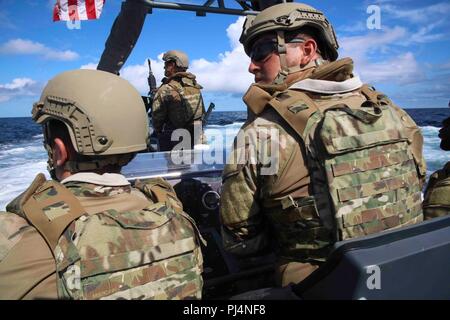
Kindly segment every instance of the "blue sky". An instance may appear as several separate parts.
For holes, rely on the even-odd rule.
[[[450,5],[448,1],[375,0],[371,1],[311,1],[307,3],[323,11],[334,26],[340,43],[340,58],[349,56],[354,59],[356,70],[364,82],[368,82],[386,93],[399,105],[405,108],[432,107],[447,107],[450,96]],[[101,55],[111,26],[120,9],[121,0],[106,0],[101,19],[81,22],[80,29],[69,29],[65,22],[52,22],[52,8],[56,0],[0,0],[0,117],[29,116],[32,103],[37,100],[43,87],[48,80],[62,71],[81,68],[95,68]],[[248,60],[238,42],[243,19],[236,16],[209,14],[205,17],[196,17],[194,13],[154,9],[152,14],[148,16],[139,40],[121,72],[122,76],[131,82],[143,95],[148,91],[146,58],[151,58],[158,83],[162,76],[162,53],[171,49],[180,49],[188,53],[191,60],[191,70],[204,87],[204,97],[207,104],[212,101],[216,104],[218,111],[246,110],[241,98],[252,80],[252,76],[247,72]],[[380,7],[381,29],[368,30],[366,21],[370,16],[366,10],[371,4]],[[201,3],[205,1],[191,0],[190,2]]]

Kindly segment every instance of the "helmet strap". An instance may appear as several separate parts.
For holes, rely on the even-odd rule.
[[[275,79],[273,84],[278,85],[285,83],[288,75],[302,71],[304,71],[315,68],[325,63],[325,61],[321,58],[316,59],[309,62],[309,63],[302,67],[300,65],[291,67],[288,67],[287,60],[286,56],[287,50],[285,39],[285,34],[283,30],[278,30],[277,33],[278,52],[280,59],[280,63],[281,69]],[[305,75],[308,76],[311,72],[306,72]]]
[[[277,31],[277,41],[278,45],[277,46],[278,52],[280,59],[281,70],[279,72],[274,81],[274,84],[277,85],[281,84],[285,82],[287,77],[289,74],[289,68],[287,64],[286,53],[287,53],[287,49],[285,41],[284,32],[285,31]]]

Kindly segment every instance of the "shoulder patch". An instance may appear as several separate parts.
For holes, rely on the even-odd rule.
[[[297,102],[299,103],[294,103],[292,106],[288,107],[288,110],[295,114],[296,114],[301,111],[305,110],[309,108],[308,105],[307,105],[301,101]]]

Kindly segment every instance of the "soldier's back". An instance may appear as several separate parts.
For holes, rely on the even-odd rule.
[[[22,217],[30,215],[23,199],[17,199],[7,208],[15,213],[5,213],[0,216],[3,236],[1,248],[3,258],[0,262],[0,287],[24,291],[4,296],[11,299],[32,298],[109,299],[177,299],[201,297],[202,281],[201,277],[202,261],[197,235],[191,221],[181,210],[173,190],[162,178],[138,184],[141,190],[131,187],[123,177],[116,175],[120,183],[95,184],[95,175],[65,182],[63,188],[70,191],[73,197],[58,198],[57,193],[65,193],[55,184],[57,192],[50,191],[43,185],[45,192],[34,192],[32,196],[38,203],[44,203],[42,213],[52,222],[76,211],[76,200],[83,209],[74,220],[69,222],[63,230],[56,231],[47,225],[32,226]],[[19,249],[30,251],[33,245],[28,239],[33,235],[39,250],[34,250],[31,258],[25,261]],[[22,279],[22,287],[7,278],[8,273]],[[51,241],[51,232],[61,233],[56,243]],[[47,268],[38,274],[34,266],[43,264]],[[164,196],[165,200],[155,198],[157,194]],[[45,286],[46,290],[31,289]],[[35,283],[29,284],[31,278]]]

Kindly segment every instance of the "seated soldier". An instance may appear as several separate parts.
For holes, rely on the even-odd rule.
[[[230,155],[230,162],[224,167],[221,200],[221,217],[224,248],[242,261],[270,252],[275,253],[278,261],[274,276],[276,284],[284,286],[302,281],[327,260],[334,243],[418,223],[423,220],[421,201],[422,180],[426,171],[422,153],[423,138],[418,127],[405,111],[398,107],[385,95],[360,80],[353,72],[353,61],[349,58],[338,59],[338,44],[333,27],[322,12],[308,5],[299,3],[282,3],[267,8],[254,17],[247,17],[240,40],[250,59],[249,71],[254,74],[255,82],[243,97],[249,116],[239,133]]]
[[[44,145],[48,152],[48,168],[53,180],[47,181],[43,174],[39,174],[28,189],[9,204],[6,212],[0,213],[0,299],[168,299],[201,298],[202,284],[202,259],[199,243],[200,238],[192,221],[183,211],[172,187],[163,178],[139,181],[132,186],[120,172],[122,167],[132,160],[136,153],[147,148],[148,122],[144,106],[139,93],[127,81],[113,74],[96,70],[76,70],[62,73],[49,81],[32,112],[33,120],[42,125],[44,133]]]
[[[431,176],[424,195],[423,208],[425,219],[430,219],[432,218],[446,215],[450,213],[450,160],[443,168],[433,173]],[[443,121],[443,125],[439,132],[439,136],[441,140],[440,146],[443,151],[450,151],[450,116]]]

